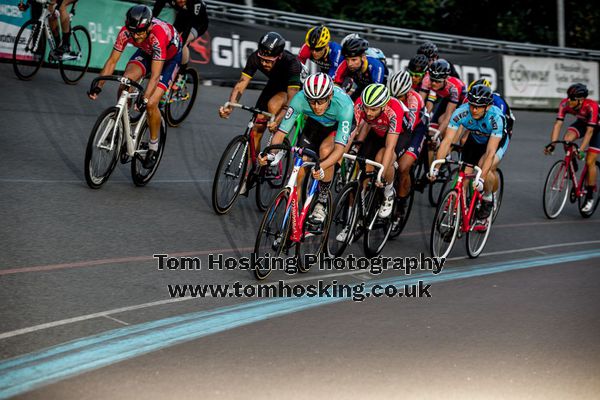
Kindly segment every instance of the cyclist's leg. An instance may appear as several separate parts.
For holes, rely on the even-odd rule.
[[[58,19],[56,14],[57,8],[57,0],[51,0],[48,6],[49,16],[49,23],[54,39],[56,46],[59,47],[60,45],[60,34],[58,26]]]
[[[586,123],[580,120],[577,120],[568,127],[564,137],[564,141],[574,141],[582,137],[585,133],[586,127]]]
[[[132,80],[137,81],[145,76],[150,67],[150,61],[149,57],[145,56],[142,51],[138,49],[131,57],[126,66],[123,76]],[[122,91],[126,89],[126,86],[121,85],[117,95],[117,99],[119,97]]]
[[[59,0],[60,4],[59,5],[60,18],[62,31],[63,35],[62,39],[61,48],[67,51],[70,46],[70,34],[71,36],[70,27],[70,16],[67,7],[78,0]]]
[[[493,179],[489,187],[490,192],[497,192],[499,185],[499,180],[497,179],[497,175],[496,171],[501,161],[506,153],[510,143],[510,136],[507,134],[500,143],[497,151],[494,157],[493,163],[487,178],[486,179],[486,184],[488,179]]]

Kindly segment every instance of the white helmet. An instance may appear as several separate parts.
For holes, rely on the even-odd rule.
[[[334,85],[332,80],[330,76],[326,74],[322,73],[316,73],[308,76],[303,85],[303,90],[305,95],[307,99],[312,100],[317,100],[325,98],[331,94],[333,90]]]
[[[410,90],[412,86],[412,82],[410,74],[406,71],[400,71],[392,75],[388,80],[388,87],[393,97],[399,97],[406,94]]]

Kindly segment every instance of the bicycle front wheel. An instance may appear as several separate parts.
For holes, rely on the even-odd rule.
[[[587,202],[586,196],[585,195],[578,197],[578,208],[580,213],[582,217],[587,218],[591,217],[595,211],[598,206],[598,202],[600,201],[600,163],[596,161],[595,165],[596,173],[596,180],[594,184],[596,189],[593,198],[594,203],[592,207],[589,211],[584,211],[584,208]],[[586,175],[583,179],[583,184],[587,186],[587,177],[590,171],[586,171]]]
[[[337,198],[335,203],[330,232],[331,237],[327,240],[327,246],[328,254],[335,257],[340,257],[351,241],[357,217],[357,211],[356,206],[358,197],[358,182],[351,182],[344,186]]]
[[[484,248],[488,238],[493,220],[493,212],[484,220],[480,220],[476,218],[476,211],[474,211],[471,220],[471,229],[466,236],[466,247],[467,253],[470,258],[475,258],[480,255]]]
[[[63,55],[59,65],[61,76],[65,83],[70,84],[75,84],[82,79],[88,68],[91,56],[91,38],[87,29],[82,26],[76,26],[72,29],[71,40],[71,50]]]
[[[306,256],[320,256],[325,250],[333,213],[333,201],[331,191],[328,189],[325,204],[326,215],[323,222],[319,224],[313,224],[309,221],[309,217],[312,213],[317,203],[317,198],[318,194],[316,193],[310,206],[307,213],[307,217],[304,221],[302,228],[302,238],[300,242],[296,243],[296,249],[295,253],[297,260],[298,270],[301,272],[306,272],[311,268],[306,262]]]
[[[31,80],[38,71],[44,61],[46,50],[46,39],[44,31],[40,22],[32,19],[26,22],[20,29],[17,35],[14,43],[12,57],[13,69],[17,77],[22,80]]]
[[[461,207],[457,190],[453,190],[446,193],[438,205],[431,229],[430,250],[433,257],[446,258],[450,253],[455,243],[460,225],[461,211]]]
[[[428,192],[428,198],[429,202],[432,207],[437,207],[441,198],[445,194],[444,192],[446,189],[448,182],[451,181],[454,176],[454,171],[450,166],[446,164],[442,164],[440,167],[438,177],[434,182],[430,182]]]
[[[256,202],[257,206],[260,211],[265,211],[269,205],[272,199],[285,184],[288,176],[290,165],[290,154],[289,150],[278,150],[285,152],[283,157],[276,166],[268,165],[260,168],[256,189]],[[282,143],[289,146],[289,142],[286,137]]]
[[[166,142],[167,128],[164,118],[161,113],[161,122],[159,136],[157,160],[154,166],[147,170],[143,165],[143,161],[149,148],[151,137],[147,118],[144,119],[137,142],[136,153],[131,162],[131,174],[133,182],[137,186],[145,186],[150,181],[157,171],[163,155]]]
[[[189,114],[194,104],[198,92],[199,84],[199,77],[197,71],[193,68],[188,68],[182,72],[184,85],[176,90],[171,89],[169,97],[165,109],[165,113],[168,124],[173,127],[179,126],[186,118]]]
[[[504,183],[504,179],[503,174],[501,169],[497,168],[496,173],[497,171],[498,188],[493,194],[493,199],[494,203],[492,222],[495,222],[497,216],[500,208],[503,196]]]
[[[289,237],[289,233],[291,222],[291,218],[286,218],[286,213],[289,196],[289,191],[287,188],[280,191],[278,195],[274,198],[262,219],[256,239],[254,249],[254,255],[257,257],[280,257],[284,250],[290,246]],[[271,269],[267,266],[261,264],[254,267],[253,272],[256,279],[263,280],[271,273]]]
[[[366,196],[375,196],[371,201],[367,200],[367,204],[370,204],[364,227],[365,233],[363,244],[366,257],[375,257],[380,254],[386,244],[392,230],[393,225],[392,220],[394,213],[393,209],[388,217],[384,218],[379,217],[379,210],[383,200],[383,195],[382,190],[376,190],[376,192]]]
[[[558,160],[551,168],[546,179],[544,187],[543,202],[544,212],[547,218],[554,219],[561,213],[565,205],[570,192],[570,182],[568,170],[564,160]]]
[[[248,160],[248,138],[243,135],[239,135],[230,142],[224,152],[220,160],[214,176],[212,191],[212,205],[215,212],[220,215],[226,213],[230,210],[238,196],[242,188],[242,183],[246,175],[247,164]]]
[[[98,189],[106,182],[116,166],[123,138],[123,128],[121,120],[117,121],[118,112],[118,108],[114,107],[110,107],[101,114],[97,120],[91,132],[86,149],[84,172],[86,181],[89,187],[94,189]]]

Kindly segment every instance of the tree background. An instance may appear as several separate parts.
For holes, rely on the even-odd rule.
[[[255,6],[330,18],[442,33],[509,41],[558,46],[556,1],[522,0],[513,3],[488,0],[366,0],[354,3],[343,0],[254,0]],[[587,2],[564,0],[565,14],[566,47],[591,49],[600,49],[600,8],[593,2]],[[231,0],[232,3],[242,4],[244,0]]]

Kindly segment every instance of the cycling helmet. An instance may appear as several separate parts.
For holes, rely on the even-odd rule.
[[[423,54],[418,54],[415,56],[409,61],[408,68],[407,68],[409,72],[418,73],[423,73],[427,70],[429,65],[429,61],[427,57]]]
[[[365,53],[369,46],[368,40],[358,38],[360,39],[350,39],[345,42],[342,48],[342,55],[345,57],[350,57],[361,56]]]
[[[429,60],[436,60],[438,57],[438,48],[433,42],[429,41],[428,41],[424,43],[417,49],[417,54],[422,54],[426,56]]]
[[[444,59],[439,59],[434,61],[429,68],[429,74],[432,80],[441,80],[445,79],[449,76],[451,72],[451,68],[449,62]]]
[[[283,52],[285,45],[285,40],[279,33],[275,32],[267,32],[260,40],[258,46],[258,54],[260,57],[273,59],[281,55]]]
[[[148,30],[152,22],[152,12],[148,6],[142,5],[135,5],[128,10],[126,14],[125,26],[129,32],[134,33],[142,32]]]
[[[484,85],[491,88],[491,83],[488,79],[484,78],[480,78],[480,79],[474,81],[470,83],[467,90],[470,91],[472,87],[479,84],[483,84]]]
[[[392,96],[399,97],[406,94],[411,89],[412,85],[412,80],[409,73],[406,71],[397,72],[390,77],[387,82],[388,88]]]
[[[361,95],[362,101],[365,106],[370,107],[383,107],[387,104],[390,99],[390,94],[388,89],[385,85],[381,84],[369,84],[363,91]]]
[[[326,74],[322,73],[316,73],[308,76],[303,85],[303,90],[305,95],[307,99],[312,100],[316,100],[323,99],[329,96],[333,91],[334,84],[330,76]]]
[[[353,39],[361,39],[360,35],[357,33],[352,33],[350,34],[349,34],[343,38],[340,44],[343,48],[343,46],[348,40]]]
[[[324,26],[317,26],[319,27],[314,27],[310,29],[307,33],[305,38],[305,42],[308,47],[312,49],[320,49],[328,45],[331,38],[330,32],[328,28]]]
[[[468,103],[477,106],[486,106],[492,104],[493,100],[493,94],[491,88],[483,84],[477,84],[472,87],[468,92],[467,97]]]
[[[586,85],[579,83],[575,83],[568,88],[567,93],[569,99],[573,100],[578,99],[582,99],[587,97],[589,93],[587,88]]]

